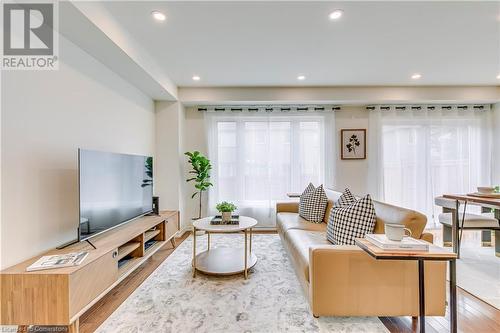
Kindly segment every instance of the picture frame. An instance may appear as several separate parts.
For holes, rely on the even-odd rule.
[[[361,160],[366,159],[366,129],[341,129],[341,160]]]

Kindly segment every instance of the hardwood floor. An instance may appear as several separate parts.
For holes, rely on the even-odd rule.
[[[174,250],[173,246],[169,242],[126,278],[80,317],[80,333],[90,333],[95,331],[130,295]],[[186,233],[176,240],[176,247],[183,242],[190,234]]]
[[[159,251],[140,267],[117,286],[107,295],[86,312],[80,319],[80,333],[93,333],[113,312],[174,250],[170,244],[166,244],[164,248]],[[458,327],[460,332],[487,333],[500,332],[500,311],[476,298],[472,295],[458,288]],[[417,332],[418,322],[410,317],[379,317],[390,332],[395,333]],[[430,333],[440,333],[449,332],[449,318],[447,312],[446,317],[427,317],[426,324],[426,331]],[[176,240],[177,246],[186,239],[189,234],[187,233]]]

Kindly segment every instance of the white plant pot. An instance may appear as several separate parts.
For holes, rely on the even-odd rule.
[[[222,222],[226,223],[231,221],[232,213],[230,212],[222,212]]]

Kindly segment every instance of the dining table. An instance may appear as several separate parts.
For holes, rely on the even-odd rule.
[[[494,197],[489,197],[484,195],[472,194],[444,194],[443,197],[447,199],[455,200],[455,207],[452,222],[452,240],[453,252],[459,254],[459,236],[460,214],[458,213],[462,204],[465,210],[469,203],[470,204],[492,209],[494,211],[494,215],[497,220],[500,220],[500,198]],[[495,253],[497,257],[500,257],[500,228],[495,231]]]

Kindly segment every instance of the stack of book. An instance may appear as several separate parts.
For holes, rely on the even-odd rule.
[[[380,248],[385,250],[398,251],[429,251],[429,243],[421,240],[410,237],[405,237],[400,241],[394,241],[387,238],[385,234],[367,234],[365,237],[368,241]]]
[[[221,215],[216,215],[210,222],[210,224],[215,225],[238,225],[239,223],[239,215],[234,215],[232,216],[230,221],[223,221]]]

